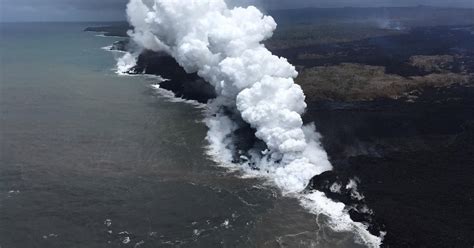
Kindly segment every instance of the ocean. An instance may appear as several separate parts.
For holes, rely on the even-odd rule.
[[[336,233],[324,224],[324,217],[311,214],[295,199],[283,196],[275,187],[262,179],[243,176],[240,172],[223,168],[206,155],[206,131],[203,109],[191,104],[174,100],[156,91],[151,85],[158,83],[156,78],[141,76],[118,76],[114,69],[118,55],[102,48],[121,38],[100,36],[82,31],[92,23],[18,23],[14,24],[1,24],[0,54],[1,58],[0,75],[0,247],[265,247],[365,247],[350,233]]]

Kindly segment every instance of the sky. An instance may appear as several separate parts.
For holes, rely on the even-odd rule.
[[[0,0],[0,21],[5,22],[51,21],[116,21],[125,20],[125,7],[128,0]],[[297,8],[312,7],[379,7],[428,5],[433,6],[474,8],[474,0],[226,0],[243,4],[256,4],[268,10],[273,9]]]

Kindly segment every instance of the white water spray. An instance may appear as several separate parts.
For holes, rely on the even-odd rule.
[[[225,107],[239,113],[244,121],[250,124],[256,131],[255,136],[265,142],[268,150],[253,159],[260,171],[275,182],[284,193],[298,195],[307,185],[312,177],[332,168],[326,153],[321,146],[313,125],[304,126],[301,116],[306,108],[305,97],[300,86],[293,82],[298,73],[286,59],[274,56],[261,42],[271,37],[277,25],[272,17],[263,15],[258,9],[252,6],[246,8],[238,7],[230,9],[223,0],[130,0],[127,9],[129,21],[134,28],[129,34],[136,43],[143,48],[155,51],[163,51],[169,54],[189,73],[197,72],[199,76],[215,87],[218,97],[210,104],[216,111],[206,120],[210,130],[207,138],[211,145],[213,155],[220,156],[223,162],[231,162],[232,154],[228,151],[229,135],[237,128],[228,117],[219,114],[219,107]],[[335,223],[336,229],[350,231],[357,229],[365,241],[375,246],[380,243],[380,239],[369,234],[361,224],[353,223],[340,205],[330,201],[321,194],[300,196],[305,206],[313,204],[312,210],[317,209],[317,214],[324,213],[339,223]],[[130,53],[120,61],[120,68],[126,68],[130,62]]]

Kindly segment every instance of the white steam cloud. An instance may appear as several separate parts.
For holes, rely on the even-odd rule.
[[[163,51],[171,55],[189,73],[197,72],[199,76],[215,87],[218,96],[210,105],[212,112],[206,122],[210,130],[207,138],[211,145],[211,153],[224,162],[231,162],[232,156],[228,149],[230,145],[229,135],[237,128],[234,122],[218,111],[222,107],[240,114],[243,120],[251,125],[256,131],[255,135],[265,143],[269,150],[255,152],[250,161],[258,166],[260,172],[271,178],[285,193],[296,194],[303,191],[312,177],[332,168],[326,153],[321,146],[313,125],[304,126],[301,116],[306,109],[305,96],[300,86],[294,83],[294,79],[298,74],[294,67],[286,59],[274,56],[261,42],[271,37],[277,25],[272,17],[263,15],[257,8],[250,6],[245,8],[239,7],[230,9],[224,0],[130,0],[127,9],[129,21],[134,28],[129,34],[138,45],[148,50]],[[328,215],[349,216],[340,209],[336,214],[332,208],[325,212],[325,203],[317,210]],[[127,64],[131,64],[129,53],[120,63],[120,68],[128,68]],[[359,226],[345,223],[353,229]],[[345,218],[345,222],[350,222],[350,218]]]
[[[304,129],[301,116],[306,107],[304,94],[300,86],[294,83],[293,79],[298,75],[294,67],[284,58],[276,57],[260,43],[271,36],[277,25],[272,18],[264,15],[255,7],[229,9],[225,2],[221,0],[182,1],[168,0],[156,0],[148,5],[141,0],[131,0],[128,6],[129,21],[136,28],[130,34],[135,41],[146,49],[157,51],[165,51],[175,58],[180,65],[189,73],[195,72],[214,86],[220,98],[220,102],[231,108],[238,110],[244,120],[257,130],[256,136],[265,142],[269,150],[266,158],[273,162],[278,160],[280,165],[276,172],[285,176],[276,182],[286,191],[295,192],[303,190],[313,175],[332,169],[326,155],[317,142],[308,139],[307,136],[313,136],[306,126]]]

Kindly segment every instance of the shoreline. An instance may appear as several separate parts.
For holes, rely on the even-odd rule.
[[[436,178],[443,178],[443,173],[438,174],[451,161],[452,151],[460,160],[456,162],[463,166],[455,167],[465,175],[473,174],[473,169],[469,167],[470,160],[467,149],[474,144],[471,133],[473,127],[468,124],[474,120],[474,105],[472,101],[474,94],[473,87],[454,84],[446,87],[425,88],[416,98],[407,102],[407,98],[395,99],[380,98],[362,101],[308,101],[308,110],[304,118],[306,122],[316,122],[318,131],[323,135],[323,143],[331,158],[331,162],[335,168],[334,172],[322,175],[330,182],[338,181],[356,177],[360,179],[359,190],[365,197],[365,204],[376,213],[363,216],[353,214],[353,219],[365,222],[372,222],[373,230],[387,230],[387,235],[382,246],[423,246],[432,240],[435,246],[446,244],[468,245],[474,241],[459,239],[458,233],[468,234],[468,226],[461,230],[446,230],[440,238],[437,232],[428,231],[420,232],[430,226],[456,222],[455,215],[441,214],[442,209],[427,210],[424,206],[429,205],[432,199],[423,197],[413,184],[412,179],[418,181],[417,185],[426,186],[424,193],[429,196],[434,191],[438,192],[446,198],[450,198],[450,185],[455,182],[448,181],[434,189],[429,187],[435,186],[429,176],[418,177],[420,170],[415,165],[428,169],[423,174],[430,174]],[[194,97],[195,91],[189,90],[187,94],[183,94],[183,89],[199,79],[194,75],[187,75],[177,69],[167,71],[155,66],[143,66],[143,72],[152,74],[169,73],[174,70],[167,88],[185,99]],[[455,124],[445,123],[446,128],[441,127],[426,131],[427,120],[416,115],[432,116],[432,121],[453,117],[457,118]],[[401,131],[411,129],[409,136],[398,139],[392,137],[386,137],[385,132],[392,132],[397,129],[396,125],[400,125]],[[417,209],[427,216],[438,216],[438,222],[427,222],[412,216],[412,209]],[[308,187],[324,191],[327,195],[331,195],[329,186],[333,184]],[[335,195],[329,198],[343,202],[351,202],[350,198]],[[473,189],[468,178],[464,178],[460,185]],[[448,143],[443,146],[444,140],[460,139],[462,144],[456,143]],[[449,113],[459,106],[464,107],[463,113]],[[452,207],[459,203],[461,199],[455,199],[446,207]],[[411,225],[415,219],[418,224],[410,228],[403,228]],[[418,239],[412,239],[412,233],[417,233]],[[172,68],[176,66],[171,62],[165,62]],[[363,126],[376,127],[370,131]],[[331,144],[329,141],[348,142]],[[394,195],[399,198],[399,202],[393,200]],[[468,199],[470,195],[465,195],[462,201]],[[405,178],[399,174],[414,176]],[[182,85],[178,87],[175,83],[179,81]],[[464,149],[453,150],[456,146]],[[446,91],[444,95],[437,91]],[[417,144],[426,144],[419,148]],[[400,122],[399,116],[404,116]],[[363,137],[369,133],[369,138]],[[407,218],[397,218],[401,215]],[[206,101],[205,97],[199,100]],[[429,159],[436,156],[435,160]],[[385,211],[389,209],[397,211]]]

